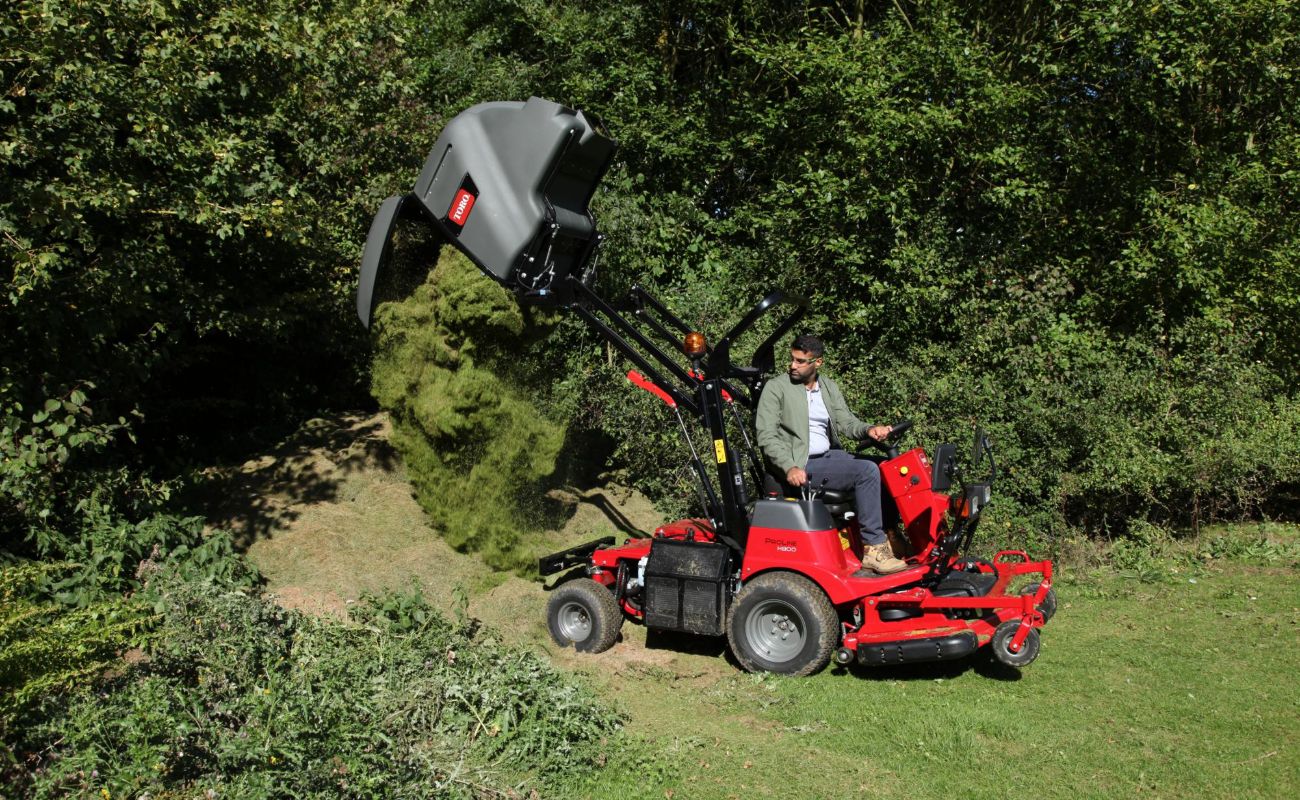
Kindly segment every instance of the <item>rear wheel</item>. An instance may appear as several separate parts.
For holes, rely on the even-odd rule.
[[[838,619],[829,600],[817,585],[801,575],[777,572],[763,574],[745,584],[730,609],[727,626],[729,643],[737,659],[746,670],[753,672],[770,672],[798,676],[809,675],[823,668],[828,662],[839,635]]]
[[[553,591],[547,606],[548,627],[555,642],[564,647],[571,645],[580,652],[599,653],[608,649],[616,642],[623,619],[622,614],[611,592],[604,586],[588,578],[569,581]]]
[[[1037,629],[1030,630],[1019,650],[1011,652],[1010,644],[1021,624],[1018,620],[1003,622],[996,630],[989,645],[993,659],[1004,665],[1017,668],[1027,666],[1037,658],[1040,648],[1040,636]]]

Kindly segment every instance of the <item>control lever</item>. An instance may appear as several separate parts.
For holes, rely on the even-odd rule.
[[[814,489],[810,480],[800,486],[801,494],[801,499],[805,501],[809,501],[823,494],[825,487],[830,478],[823,478],[820,484]]]

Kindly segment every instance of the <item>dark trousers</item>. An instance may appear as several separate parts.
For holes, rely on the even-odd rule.
[[[865,543],[869,545],[879,544],[886,541],[882,520],[880,470],[876,463],[863,458],[857,458],[843,450],[833,449],[821,456],[810,458],[805,469],[812,488],[854,492],[857,516]]]

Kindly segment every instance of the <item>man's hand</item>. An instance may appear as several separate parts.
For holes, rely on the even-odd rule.
[[[878,442],[883,442],[885,439],[893,430],[891,426],[883,425],[878,425],[869,428],[867,435],[872,439]]]
[[[786,481],[793,486],[798,487],[806,483],[808,480],[805,470],[796,466],[789,469],[786,474]]]

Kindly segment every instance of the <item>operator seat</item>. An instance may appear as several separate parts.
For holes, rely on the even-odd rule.
[[[816,494],[822,500],[831,516],[840,519],[846,512],[855,511],[855,499],[852,491],[843,491],[824,489]],[[783,497],[793,499],[801,499],[801,490],[785,481],[782,476],[778,477],[769,470],[764,472],[764,495],[770,497]]]
[[[817,493],[834,519],[842,519],[846,512],[856,512],[856,503],[853,491],[823,489]],[[801,500],[801,490],[787,483],[774,467],[767,465],[763,475],[763,495],[769,497],[782,497]],[[899,511],[889,491],[886,490],[882,479],[881,494],[883,523],[887,530],[893,530],[900,522]],[[872,458],[878,465],[880,460]]]

